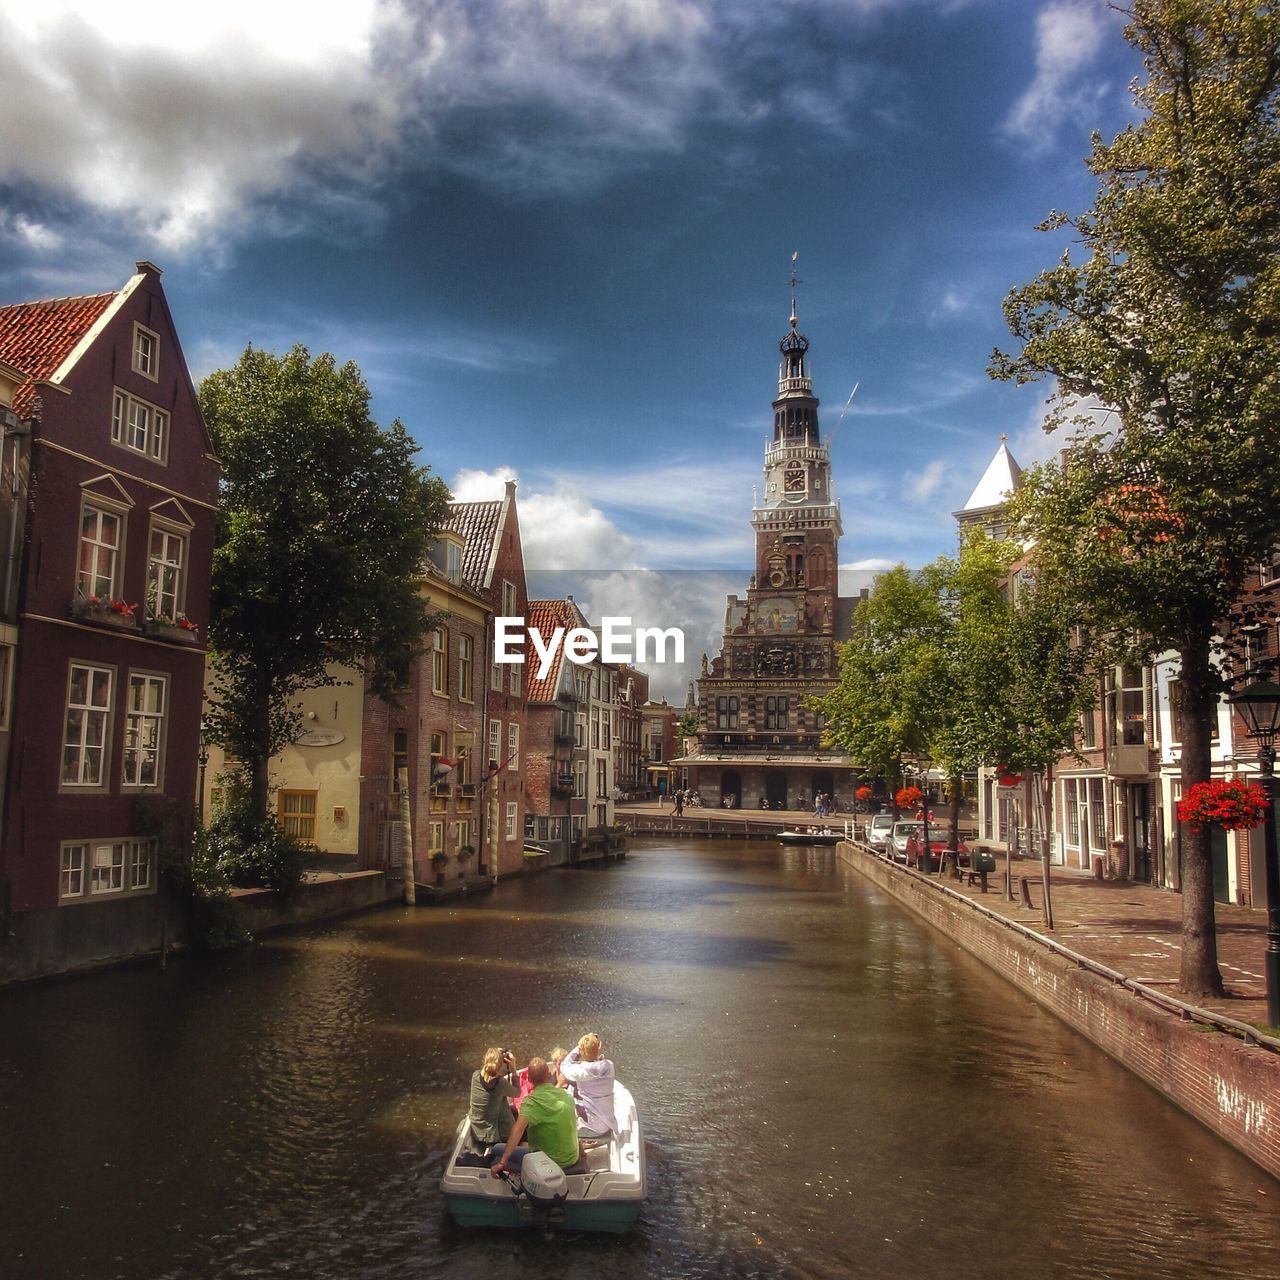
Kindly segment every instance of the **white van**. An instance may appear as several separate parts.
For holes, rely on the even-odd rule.
[[[894,817],[890,814],[876,814],[871,817],[867,826],[866,837],[867,843],[877,852],[884,853],[888,852],[888,845],[894,823]]]

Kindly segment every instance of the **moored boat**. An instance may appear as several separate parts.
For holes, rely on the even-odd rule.
[[[539,1194],[541,1187],[525,1187],[515,1170],[502,1179],[491,1177],[483,1145],[476,1141],[466,1116],[459,1124],[451,1154],[442,1179],[442,1189],[449,1212],[463,1226],[500,1227],[544,1226],[576,1231],[623,1232],[637,1219],[646,1194],[644,1146],[634,1100],[626,1086],[614,1081],[614,1106],[620,1129],[612,1138],[587,1139],[587,1172],[565,1176],[563,1192],[553,1198]]]
[[[784,844],[807,845],[835,845],[842,837],[840,833],[823,829],[810,831],[798,830],[784,830],[778,833],[777,839]]]

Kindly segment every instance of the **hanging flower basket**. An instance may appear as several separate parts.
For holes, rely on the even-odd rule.
[[[1007,787],[1013,787],[1022,783],[1024,779],[1022,774],[1005,771],[1001,771],[998,775],[998,782],[1000,786]]]
[[[897,808],[901,810],[910,810],[918,808],[923,798],[923,794],[919,787],[907,786],[896,791],[895,800]]]
[[[871,800],[873,795],[872,788],[864,785],[856,789],[855,796],[857,800],[865,802]]]
[[[1187,823],[1197,830],[1203,825],[1210,824],[1229,830],[1258,827],[1262,822],[1267,802],[1266,794],[1259,784],[1238,779],[1216,779],[1194,784],[1177,804],[1177,814],[1179,821]]]

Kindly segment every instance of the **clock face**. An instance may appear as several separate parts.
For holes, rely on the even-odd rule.
[[[787,470],[784,482],[786,492],[804,492],[806,487],[804,470],[798,466]]]

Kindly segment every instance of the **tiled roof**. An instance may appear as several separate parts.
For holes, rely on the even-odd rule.
[[[462,570],[464,580],[474,588],[484,590],[494,541],[497,536],[502,504],[500,500],[450,503],[450,518],[446,527],[464,539]]]
[[[116,297],[116,292],[97,295],[23,303],[0,307],[0,360],[21,370],[29,376],[15,394],[13,409],[20,414],[30,414],[34,404],[33,381],[50,378]]]
[[[529,600],[526,612],[526,626],[538,630],[544,640],[549,641],[556,628],[563,627],[566,631],[588,625],[577,605],[570,599]],[[539,679],[537,675],[540,659],[530,642],[526,647],[526,697],[528,702],[552,702],[555,698],[563,657],[563,644],[554,653],[547,675]]]

